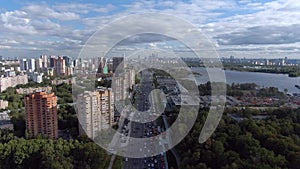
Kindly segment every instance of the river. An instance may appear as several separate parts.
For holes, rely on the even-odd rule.
[[[261,73],[259,72],[243,72],[239,71],[225,70],[226,82],[226,83],[230,84],[235,83],[255,83],[261,87],[275,87],[279,88],[280,91],[284,91],[284,89],[288,89],[288,93],[299,93],[300,95],[300,89],[296,88],[295,86],[296,84],[300,86],[300,77],[288,77],[288,75],[284,74]],[[202,67],[195,67],[190,69],[194,72],[198,72],[202,75],[200,76],[195,75],[198,85],[199,84],[205,83],[209,81],[208,75],[206,69]],[[189,79],[191,78],[193,77],[189,77]],[[209,69],[212,70],[214,69]]]

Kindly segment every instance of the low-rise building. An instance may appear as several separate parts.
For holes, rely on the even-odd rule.
[[[0,112],[0,129],[6,129],[13,130],[14,128],[9,115],[10,111],[11,110],[5,110],[7,111]]]
[[[47,87],[43,87],[31,88],[33,87],[28,88],[24,88],[16,89],[16,92],[19,94],[28,94],[37,92],[41,92],[42,91],[47,93],[51,93],[52,89],[52,87],[50,86],[45,86]]]
[[[2,100],[0,100],[0,109],[6,109],[8,106],[8,101]]]
[[[55,79],[51,81],[51,84],[54,85],[59,85],[64,83],[69,84],[75,83],[75,80],[71,78],[67,79]]]
[[[6,91],[5,90],[9,87],[14,87],[20,84],[26,84],[28,83],[28,79],[27,75],[17,75],[19,76],[9,77],[0,77],[0,92]]]

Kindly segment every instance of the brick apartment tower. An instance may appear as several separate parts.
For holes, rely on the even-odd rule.
[[[53,138],[54,139],[58,137],[58,130],[57,109],[57,98],[54,93],[38,92],[30,94],[29,94],[25,96],[26,119],[26,128],[30,135],[35,136],[39,134],[43,135],[49,138]]]

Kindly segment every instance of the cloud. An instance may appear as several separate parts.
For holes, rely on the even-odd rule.
[[[300,34],[298,30],[300,30],[300,1],[290,0],[275,0],[267,2],[248,0],[220,0],[204,1],[200,0],[178,1],[180,0],[171,1],[167,0],[147,1],[138,0],[129,4],[121,5],[108,3],[103,5],[87,3],[61,3],[55,2],[50,5],[46,3],[34,3],[28,4],[18,9],[13,10],[1,9],[0,13],[1,51],[6,51],[17,48],[25,53],[29,51],[43,51],[63,53],[70,55],[78,55],[76,53],[93,33],[115,19],[121,17],[135,13],[156,12],[161,12],[183,18],[195,25],[209,38],[215,43],[220,52],[230,55],[230,51],[241,56],[259,54],[274,56],[276,51],[280,54],[297,54],[299,51]],[[169,40],[159,37],[146,35],[145,37],[134,36],[120,43],[123,47],[146,43],[153,44]],[[165,48],[173,48],[174,46],[167,44]],[[148,27],[153,25],[147,25],[147,20],[142,22]],[[114,31],[127,28],[116,28]],[[164,48],[163,44],[158,46]],[[248,53],[244,55],[243,51]]]
[[[149,43],[150,46],[156,46],[157,44],[157,42],[170,41],[174,40],[176,39],[172,38],[162,35],[150,33],[143,33],[145,34],[140,34],[134,35],[123,40],[118,43],[118,45],[132,45],[144,43]]]
[[[298,25],[278,26],[273,25],[271,26],[259,26],[247,28],[246,30],[227,34],[223,34],[218,36],[218,40],[219,44],[224,45],[235,45],[256,44],[287,44],[291,43],[300,42],[300,32],[297,30],[300,30],[300,24],[296,24]]]
[[[72,20],[76,20],[80,19],[80,16],[77,14],[73,12],[59,12],[44,5],[31,5],[24,7],[24,9],[23,10],[27,12],[32,17],[38,17],[49,18],[47,19],[52,18],[64,21]]]
[[[5,12],[0,14],[0,23],[2,26],[2,30],[1,27],[0,28],[1,31],[4,32],[13,32],[23,34],[35,34],[36,32],[36,31],[32,25],[30,25],[30,23],[31,19],[29,17],[28,19],[27,12],[15,10],[17,11],[13,11]]]
[[[95,12],[104,13],[110,12],[116,9],[117,9],[117,7],[111,4],[103,5],[90,4],[70,3],[60,3],[55,5],[52,7],[60,11],[64,11],[76,13],[82,14],[86,14],[91,12]]]

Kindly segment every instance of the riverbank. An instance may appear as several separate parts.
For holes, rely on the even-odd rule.
[[[300,77],[300,67],[298,66],[254,66],[236,65],[228,65],[224,64],[224,70],[232,70],[246,72],[256,72],[265,73],[282,74],[286,74],[290,77]]]
[[[226,81],[227,84],[238,83],[240,84],[245,83],[254,83],[260,86],[261,87],[277,87],[280,91],[284,92],[286,88],[288,93],[296,93],[300,94],[300,89],[296,88],[295,85],[300,85],[300,77],[289,77],[288,75],[284,74],[267,73],[261,72],[251,72],[243,71],[229,70],[225,70],[224,73],[225,73]],[[194,67],[190,70],[194,72],[198,72],[202,75],[200,76],[191,76],[187,77],[187,79],[196,80],[198,84],[204,84],[211,80],[210,79],[207,72],[207,69],[211,69],[208,71],[214,74],[214,68]]]

